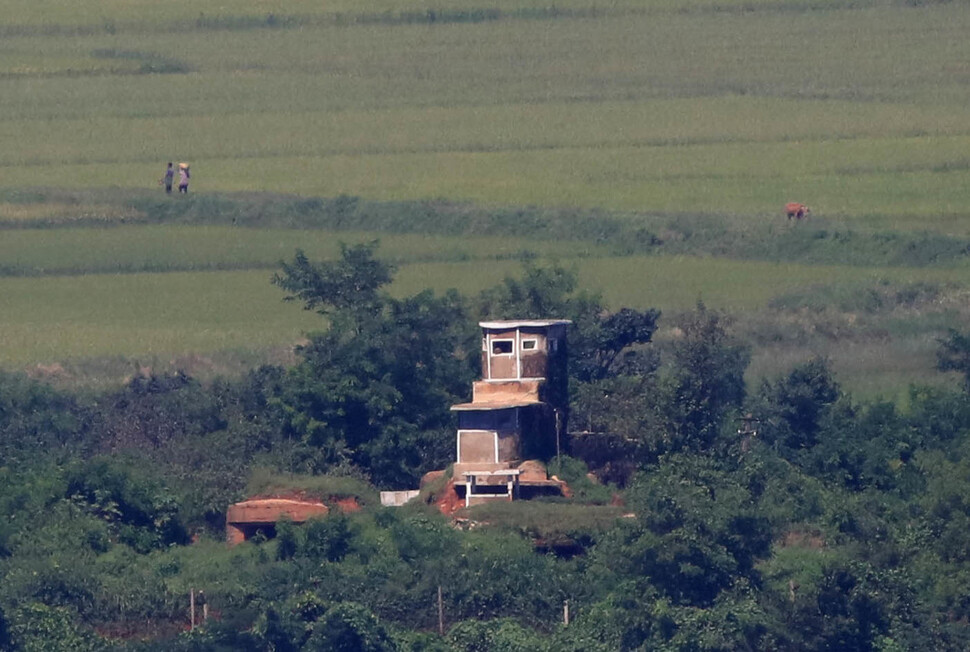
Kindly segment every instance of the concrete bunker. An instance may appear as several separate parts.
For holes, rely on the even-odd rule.
[[[304,523],[311,518],[326,516],[330,511],[328,506],[321,501],[277,498],[254,498],[231,505],[227,510],[226,523],[227,542],[232,545],[247,541],[261,532],[268,538],[274,538],[276,523],[285,518],[297,524]]]

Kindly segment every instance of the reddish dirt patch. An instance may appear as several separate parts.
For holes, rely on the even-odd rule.
[[[449,479],[443,490],[434,496],[433,503],[441,513],[451,516],[464,507],[464,500],[457,494],[453,480]]]
[[[820,549],[825,547],[825,542],[821,533],[792,530],[786,533],[781,540],[782,547],[800,547],[814,549]]]
[[[568,499],[573,499],[573,493],[571,489],[565,481],[561,480],[555,475],[550,478],[550,479],[560,483],[560,489],[562,493],[562,496]]]
[[[333,507],[335,507],[345,514],[361,511],[362,507],[357,500],[356,497],[351,496],[349,497],[332,497],[330,501]]]

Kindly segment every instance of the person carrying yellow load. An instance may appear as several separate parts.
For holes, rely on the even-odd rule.
[[[179,163],[179,177],[178,192],[184,194],[188,194],[188,189],[190,177],[190,166],[186,163]]]

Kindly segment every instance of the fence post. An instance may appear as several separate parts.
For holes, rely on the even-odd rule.
[[[202,610],[202,622],[203,624],[207,621],[208,617],[208,604],[203,590],[199,590],[197,597],[197,603],[201,606]]]
[[[443,600],[442,589],[441,585],[438,585],[437,594],[438,615],[439,635],[444,637],[444,629]]]

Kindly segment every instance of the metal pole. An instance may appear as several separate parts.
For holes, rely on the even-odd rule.
[[[443,601],[442,588],[439,584],[437,592],[438,613],[439,635],[444,637],[444,628]]]
[[[564,622],[564,626],[569,626],[569,601],[565,599],[564,604],[564,609],[563,614]]]
[[[195,595],[194,589],[190,589],[190,621],[191,629],[194,630],[196,625]]]
[[[561,420],[560,411],[557,409],[554,410],[555,416],[557,457],[557,476],[562,474],[560,450],[560,442]]]

